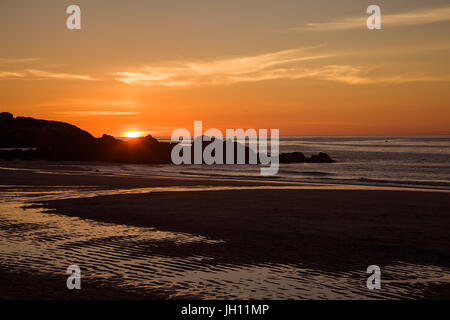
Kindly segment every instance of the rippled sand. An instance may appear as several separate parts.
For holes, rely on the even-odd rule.
[[[442,254],[447,253],[447,257],[428,257],[431,251],[423,254],[424,247],[402,249],[398,259],[389,258],[382,261],[382,290],[367,290],[365,254],[358,268],[358,261],[339,265],[329,265],[330,261],[342,261],[336,257],[326,258],[329,253],[318,245],[317,250],[323,250],[324,260],[320,260],[321,253],[303,246],[307,233],[298,236],[290,248],[285,248],[288,242],[275,238],[254,240],[262,235],[256,226],[249,228],[248,244],[235,244],[242,239],[219,226],[208,225],[213,219],[197,227],[186,222],[184,227],[165,220],[151,219],[164,214],[156,199],[171,200],[178,201],[179,210],[188,216],[192,209],[186,208],[188,198],[198,204],[198,197],[205,199],[204,191],[223,205],[223,198],[238,196],[235,192],[265,192],[260,187],[206,186],[178,186],[131,188],[104,188],[97,186],[1,186],[0,215],[0,253],[1,277],[19,276],[16,284],[27,288],[2,289],[1,296],[5,298],[20,298],[22,291],[32,292],[31,297],[50,296],[46,291],[65,288],[66,267],[72,264],[79,265],[82,271],[83,290],[93,290],[93,297],[108,297],[107,291],[117,290],[123,293],[117,297],[232,299],[399,299],[443,296],[450,281],[448,238],[436,238],[436,246]],[[447,227],[448,213],[436,211],[436,220],[428,228]],[[132,210],[152,205],[154,213],[144,219]],[[393,248],[380,246],[374,254],[374,262]],[[53,281],[48,287],[38,278],[57,276],[61,283]],[[352,254],[348,254],[347,261],[358,257],[361,249],[355,243]],[[278,247],[280,252],[270,252],[269,242],[278,242],[285,247]],[[20,274],[27,274],[27,281],[20,281]],[[333,226],[329,226],[323,229],[325,237],[330,236],[325,232]],[[268,238],[281,233],[267,233]],[[240,233],[246,228],[238,228],[235,232]],[[249,205],[248,210],[255,210],[254,206]],[[301,255],[302,245],[306,253]],[[149,192],[158,196],[149,197]],[[128,203],[129,211],[123,203]],[[199,213],[191,219],[200,217]],[[416,234],[418,239],[424,235]]]

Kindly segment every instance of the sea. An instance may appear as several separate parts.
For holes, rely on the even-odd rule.
[[[430,189],[450,189],[450,135],[434,136],[323,136],[309,137],[291,136],[280,137],[280,152],[301,152],[308,156],[322,152],[329,154],[336,162],[332,163],[304,163],[280,164],[279,173],[272,176],[261,176],[260,165],[150,165],[137,165],[95,166],[98,171],[122,174],[139,175],[193,176],[208,178],[226,178],[286,181],[325,184],[391,187]],[[170,141],[169,137],[161,137],[158,141]]]

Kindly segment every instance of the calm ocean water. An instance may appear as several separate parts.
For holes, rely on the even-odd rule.
[[[338,162],[331,164],[314,164],[310,163],[290,164],[281,164],[279,174],[272,177],[261,177],[259,166],[251,165],[225,165],[201,166],[193,165],[171,166],[146,166],[124,165],[101,169],[108,171],[112,170],[132,174],[161,174],[170,175],[220,177],[234,177],[269,180],[311,182],[337,184],[352,184],[376,186],[407,187],[450,189],[450,136],[383,136],[357,137],[348,136],[344,137],[280,137],[280,152],[291,152],[298,151],[302,152],[307,156],[321,152],[327,153]],[[157,138],[162,141],[168,141],[168,138]]]

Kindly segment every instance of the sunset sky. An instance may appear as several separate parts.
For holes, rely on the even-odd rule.
[[[129,130],[151,133],[156,136],[169,136],[174,128],[192,128],[194,120],[201,120],[206,128],[280,128],[280,135],[374,135],[411,134],[450,134],[450,5],[448,0],[345,1],[325,0],[268,1],[264,0],[88,0],[84,1],[42,0],[0,0],[0,110],[19,115],[73,123],[97,136],[106,133],[118,136]],[[365,23],[369,4],[378,4],[382,11],[382,30],[367,30]],[[67,30],[66,25],[66,7],[72,4],[81,6],[82,30]]]

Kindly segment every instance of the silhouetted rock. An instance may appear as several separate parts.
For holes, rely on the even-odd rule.
[[[18,150],[0,150],[0,159],[36,159],[78,161],[101,161],[131,163],[171,163],[170,154],[174,144],[168,143],[161,143],[150,136],[123,141],[105,134],[100,138],[96,138],[87,132],[71,124],[54,121],[40,120],[27,117],[14,117],[9,113],[0,113],[0,148],[34,148],[28,151]]]
[[[0,121],[4,121],[11,120],[14,118],[12,114],[7,112],[4,112],[0,113]]]
[[[250,164],[250,159],[254,159],[253,162],[259,163],[259,158],[257,153],[246,145],[239,143],[235,141],[231,143],[216,137],[198,136],[193,141],[191,152],[191,163],[194,163],[195,158],[194,153],[194,146],[197,141],[202,146],[202,156],[206,148],[209,145],[213,143],[220,144],[222,145],[222,162],[224,165],[227,161],[227,154],[230,153],[230,158],[234,164],[242,164],[238,163],[238,155],[242,152],[244,156],[242,165],[243,164]],[[211,151],[211,156],[217,159],[215,149]],[[202,157],[202,163],[205,163],[203,156]]]
[[[293,152],[291,153],[281,153],[280,156],[280,163],[306,163],[304,162],[311,163],[331,163],[336,162],[327,154],[322,152],[317,155],[311,155],[311,157],[305,157],[303,153],[299,152]]]
[[[232,148],[228,147],[226,142],[221,139],[215,138],[209,139],[207,136],[206,139],[212,141],[205,141],[205,136],[197,138],[193,140],[199,140],[202,146],[202,151],[204,151],[207,146],[215,141],[219,140],[222,145],[223,155],[223,163],[226,163],[228,149],[232,149],[233,159],[234,163],[238,163],[238,150],[240,149],[244,151],[245,160],[244,164],[250,163],[249,159],[256,159],[256,163],[260,163],[260,156],[254,151],[246,145],[234,141]],[[279,163],[306,163],[304,162],[312,163],[331,163],[335,162],[328,154],[324,153],[320,153],[317,155],[313,155],[308,158],[301,152],[293,152],[289,153],[281,153],[279,156]],[[191,149],[191,162],[194,163],[194,153]],[[212,155],[214,158],[215,154],[213,151]],[[204,161],[201,163],[205,163]]]
[[[309,158],[306,159],[306,162],[313,163],[332,163],[336,161],[332,159],[331,158],[328,154],[322,152],[317,155],[313,155]]]
[[[0,119],[0,147],[5,148],[9,148],[16,147],[20,148],[35,147],[50,147],[54,148],[62,145],[73,147],[80,145],[84,145],[95,140],[95,138],[87,132],[80,129],[70,124],[55,121],[39,120],[27,117],[18,117],[14,118],[10,113],[2,113]]]
[[[125,141],[117,139],[112,136],[105,134],[100,138],[96,138],[87,132],[71,124],[54,121],[40,120],[27,117],[18,117],[14,118],[12,114],[4,112],[0,114],[0,148],[8,150],[0,150],[0,159],[12,160],[17,159],[28,160],[37,159],[75,161],[98,161],[126,163],[172,164],[171,155],[172,149],[177,143],[160,142],[150,135]],[[226,163],[228,151],[234,163],[238,163],[239,150],[244,151],[245,158],[242,164],[255,163],[248,160],[256,158],[256,163],[260,163],[260,158],[258,154],[246,145],[236,142],[231,145],[227,142],[216,138],[209,139],[208,137],[199,137],[195,139],[202,139],[201,145],[202,155],[206,147],[213,142],[223,146],[223,163]],[[326,163],[335,162],[326,153],[320,153],[307,158],[300,152],[280,153],[280,163],[298,163],[309,162]],[[194,150],[191,150],[191,159],[194,164]],[[211,155],[215,158],[215,151]]]
[[[299,152],[293,152],[291,153],[281,153],[280,156],[280,163],[299,163],[306,162],[306,158],[303,153]]]

